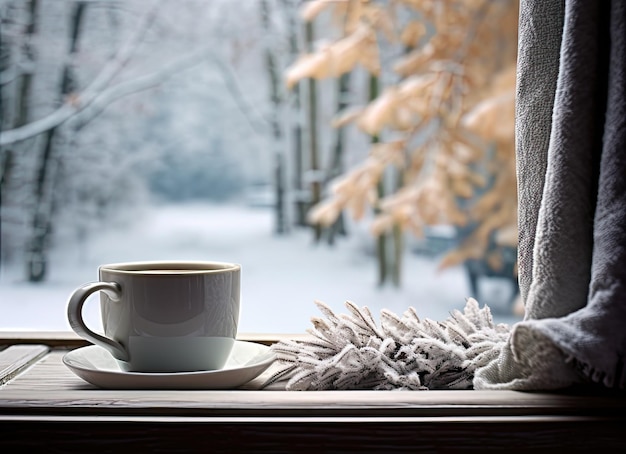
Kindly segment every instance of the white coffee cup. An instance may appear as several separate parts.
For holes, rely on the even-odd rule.
[[[140,262],[103,265],[99,267],[99,281],[85,284],[73,292],[68,302],[67,313],[70,326],[81,337],[109,351],[117,360],[123,370],[137,372],[183,372],[221,369],[226,362],[235,342],[239,318],[241,265],[221,262],[164,261],[160,262]],[[82,308],[89,295],[99,291],[104,335],[98,334],[87,327],[82,316]]]

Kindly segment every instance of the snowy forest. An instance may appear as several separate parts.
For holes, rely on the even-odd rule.
[[[237,66],[240,73],[255,72],[247,63],[258,54],[247,49],[250,42],[258,42],[262,32],[254,2],[243,2],[234,15],[227,2],[185,1],[3,1],[1,13],[2,134],[0,140],[2,148],[2,264],[24,260],[28,281],[43,281],[51,264],[47,256],[61,234],[89,238],[92,225],[144,202],[151,194],[168,199],[203,197],[221,200],[237,192],[241,181],[267,172],[269,140],[265,116],[249,107],[268,104],[259,100],[268,90],[247,88],[245,98],[234,71]],[[177,77],[180,83],[164,87],[165,81]]]
[[[238,260],[236,252],[202,247],[204,239],[160,252],[147,242],[146,223],[154,207],[186,206],[185,212],[169,212],[162,222],[181,223],[181,217],[192,217],[200,232],[227,237],[230,229],[252,237],[243,227],[262,217],[266,241],[303,241],[333,258],[357,253],[345,245],[355,242],[376,273],[357,278],[359,286],[407,288],[416,276],[430,280],[423,272],[410,269],[413,259],[427,264],[428,273],[451,272],[463,296],[478,296],[481,277],[501,278],[516,288],[516,208],[513,112],[517,18],[516,0],[309,0],[0,0],[0,290],[19,284],[20,290],[48,284],[63,272],[106,262],[113,242],[127,251],[144,237],[146,244],[131,255],[111,255],[111,260],[166,258],[164,254],[195,254],[206,259]],[[516,290],[503,297],[508,313]],[[232,241],[242,249],[246,241],[243,236]],[[318,295],[304,295],[305,305]],[[95,248],[108,237],[112,243]],[[7,290],[2,299],[15,294]]]

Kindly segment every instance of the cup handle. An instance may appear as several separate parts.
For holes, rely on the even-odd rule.
[[[116,341],[96,333],[89,329],[84,322],[82,315],[82,309],[85,302],[90,295],[98,291],[104,291],[112,301],[117,302],[120,300],[121,292],[121,288],[119,284],[114,282],[94,282],[85,284],[74,291],[69,300],[67,310],[68,321],[71,327],[78,335],[91,342],[107,350],[116,358],[123,361],[128,361],[129,357],[128,353],[122,344]]]

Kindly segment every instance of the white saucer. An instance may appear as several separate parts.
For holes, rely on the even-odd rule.
[[[172,373],[148,373],[126,372],[121,370],[117,362],[109,352],[98,346],[92,345],[72,350],[64,355],[63,362],[71,371],[84,380],[98,387],[110,389],[227,389],[239,387],[258,376],[269,367],[275,358],[269,347],[256,343],[241,341],[236,341],[231,354],[224,368],[219,370]]]

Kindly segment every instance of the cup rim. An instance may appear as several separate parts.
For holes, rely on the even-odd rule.
[[[140,261],[122,262],[99,265],[98,270],[113,273],[132,275],[140,275],[145,276],[152,275],[160,277],[170,275],[209,274],[240,271],[242,265],[230,262],[214,261],[180,260],[154,260],[150,261]],[[155,270],[165,270],[170,271],[167,273],[154,273]],[[175,272],[178,270],[182,271],[179,273]]]

